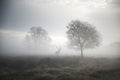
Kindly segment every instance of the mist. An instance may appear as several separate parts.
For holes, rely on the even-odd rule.
[[[26,42],[25,37],[27,33],[23,32],[8,31],[4,32],[6,31],[1,31],[0,38],[1,36],[0,40],[1,48],[0,47],[1,51],[1,54],[11,56],[33,56],[31,55],[38,56],[57,56],[57,54],[55,52],[57,51],[57,47],[61,48],[60,56],[80,56],[80,50],[77,50],[69,48],[67,44],[67,40],[63,43],[58,42],[60,41],[55,42],[51,41],[49,45],[40,44],[35,48],[34,49],[33,43],[30,43]],[[115,42],[105,46],[101,46],[97,48],[89,49],[85,49],[84,54],[85,56],[90,57],[101,57],[106,58],[104,57],[110,58],[114,58],[119,57],[120,54],[119,53],[120,43],[119,42]],[[60,43],[59,45],[56,43]]]
[[[119,69],[120,61],[120,21],[120,0],[0,0],[0,58],[0,80],[120,80],[120,67]]]

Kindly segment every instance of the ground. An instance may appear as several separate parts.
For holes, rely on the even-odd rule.
[[[119,58],[115,59],[99,58],[93,58],[85,57],[82,59],[78,56],[60,57],[46,57],[34,56],[21,57],[23,56],[15,57],[3,57],[3,55],[0,59],[0,80],[120,80],[120,74],[119,63],[120,59]]]

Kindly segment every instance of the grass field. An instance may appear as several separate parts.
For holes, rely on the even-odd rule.
[[[70,57],[36,57],[34,56],[24,57],[20,56],[22,57],[1,57],[0,60],[0,80],[120,80],[120,74],[119,63],[120,59],[119,58],[117,59],[97,58],[92,58],[86,57],[82,59],[79,57],[74,56]]]

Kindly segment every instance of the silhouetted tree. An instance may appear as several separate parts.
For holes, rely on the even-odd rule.
[[[99,46],[100,42],[100,35],[96,29],[95,26],[92,25],[86,22],[81,21],[77,20],[73,20],[75,21],[71,21],[68,25],[67,27],[68,31],[67,32],[66,31],[69,42],[69,46],[76,49],[76,48],[81,50],[81,57],[83,57],[83,49],[89,48],[93,48]]]

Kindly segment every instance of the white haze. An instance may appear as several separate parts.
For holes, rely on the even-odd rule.
[[[67,55],[80,55],[80,51],[76,51],[68,48],[66,42],[67,44],[66,30],[66,26],[71,20],[75,20],[76,19],[86,21],[90,23],[95,25],[97,30],[100,32],[102,38],[102,42],[100,47],[93,49],[85,50],[84,53],[85,56],[104,57],[116,57],[120,54],[119,50],[120,46],[119,47],[120,35],[120,15],[119,17],[120,11],[120,0],[10,0],[10,5],[7,11],[6,12],[6,16],[4,16],[4,25],[1,27],[0,25],[0,50],[1,54],[18,55],[56,55],[55,52],[57,50],[56,47],[61,47],[61,51],[60,56]],[[39,47],[36,48],[38,49],[31,48],[30,46],[26,46],[25,37],[25,36],[29,30],[32,26],[40,26],[47,31],[50,36],[52,39],[51,45],[47,46]]]
[[[65,40],[63,37],[63,43],[59,43],[60,36],[58,39],[58,42],[54,42],[52,42],[56,40],[57,41],[57,37],[55,38],[50,37],[53,39],[56,39],[52,41],[50,45],[44,45],[40,46],[41,44],[35,48],[33,48],[35,47],[30,45],[33,45],[29,43],[29,46],[25,40],[25,36],[27,33],[22,32],[8,31],[4,31],[4,34],[1,30],[0,34],[1,32],[0,36],[1,54],[12,56],[33,56],[31,55],[38,56],[57,56],[55,52],[57,51],[57,48],[55,47],[60,47],[61,49],[60,56],[80,56],[80,50],[69,49],[67,46],[67,39],[65,43],[64,39]],[[120,50],[119,52],[120,47],[120,43],[111,43],[110,45],[104,46],[98,48],[92,49],[84,50],[84,55],[90,57],[102,57],[115,58],[120,56]],[[62,41],[62,38],[61,39]]]

